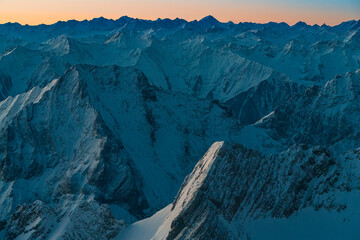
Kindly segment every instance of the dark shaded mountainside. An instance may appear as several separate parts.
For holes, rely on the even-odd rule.
[[[336,26],[310,26],[301,22],[293,26],[282,23],[222,23],[210,16],[198,21],[161,19],[150,21],[123,17],[117,20],[100,18],[89,21],[67,21],[50,25],[26,26],[10,23],[0,25],[0,239],[278,239],[356,239],[360,234],[356,227],[360,211],[357,202],[360,198],[359,154],[360,126],[360,28],[359,21],[349,21]]]

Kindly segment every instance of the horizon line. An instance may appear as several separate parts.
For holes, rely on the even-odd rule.
[[[276,21],[260,22],[244,21],[240,21],[236,23],[235,22],[230,20],[226,22],[223,22],[211,15],[208,15],[199,19],[187,20],[183,18],[179,17],[173,18],[166,18],[168,17],[162,18],[150,19],[134,17],[129,17],[128,15],[124,15],[120,17],[115,19],[113,18],[109,18],[102,16],[91,18],[77,19],[75,18],[63,20],[59,20],[52,23],[27,24],[25,24],[15,21],[17,22],[6,22],[0,23],[0,25],[11,24],[17,24],[23,26],[35,27],[38,26],[50,26],[55,24],[58,23],[74,21],[81,22],[87,21],[88,22],[98,19],[104,19],[110,21],[117,21],[121,19],[122,18],[129,18],[133,20],[152,21],[152,22],[156,21],[171,20],[171,21],[180,20],[186,21],[188,23],[195,22],[199,22],[204,19],[208,17],[214,18],[217,21],[222,24],[227,24],[232,23],[236,25],[244,23],[263,24],[275,23],[278,24],[286,24],[291,27],[294,26],[299,23],[304,23],[308,26],[328,26],[332,27],[337,26],[343,23],[354,21],[359,22],[360,20],[360,19],[351,19],[343,21],[341,21],[338,23],[333,25],[329,25],[325,23],[321,25],[317,24],[308,24],[305,20],[301,20],[296,23],[292,24],[292,25],[284,21]]]

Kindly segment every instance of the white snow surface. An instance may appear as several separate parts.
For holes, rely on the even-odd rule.
[[[161,210],[150,217],[139,221],[132,224],[123,229],[120,233],[115,239],[120,240],[125,239],[130,240],[149,239],[160,239],[159,237],[167,233],[168,229],[164,229],[163,224],[168,221],[171,210],[172,204],[171,204]]]

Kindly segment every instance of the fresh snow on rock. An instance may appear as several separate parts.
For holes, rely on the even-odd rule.
[[[158,229],[157,233],[151,239],[261,239],[287,239],[295,234],[294,239],[335,239],[341,235],[349,239],[356,239],[360,232],[356,226],[359,219],[357,214],[360,210],[357,203],[360,198],[359,185],[359,153],[347,153],[345,157],[334,158],[328,150],[318,147],[309,149],[306,145],[294,146],[279,154],[262,155],[259,151],[244,148],[242,145],[216,142],[198,163],[191,174],[186,178],[174,202],[166,220]],[[348,182],[349,178],[354,179],[357,183],[353,185]]]
[[[0,239],[8,240],[53,239],[170,239],[356,239],[360,234],[357,229],[358,217],[360,155],[360,104],[360,24],[355,19],[335,26],[310,26],[303,22],[290,26],[285,23],[222,23],[211,16],[189,22],[182,19],[160,19],[153,21],[124,17],[114,20],[96,18],[92,20],[59,22],[51,25],[25,26],[15,23],[0,24]]]

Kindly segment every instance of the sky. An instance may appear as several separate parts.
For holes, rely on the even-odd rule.
[[[60,20],[63,21],[74,19],[79,20],[90,19],[101,16],[111,19],[117,19],[122,16],[126,16],[137,18],[154,20],[158,18],[168,18],[173,19],[177,17],[185,19],[189,21],[211,15],[223,22],[233,21],[234,23],[243,22],[251,22],[264,23],[272,21],[275,22],[285,22],[292,25],[299,21],[303,21],[309,24],[319,24],[336,25],[344,21],[360,19],[360,0],[55,0],[0,0],[0,23],[15,22],[32,25],[43,24],[51,24]]]

